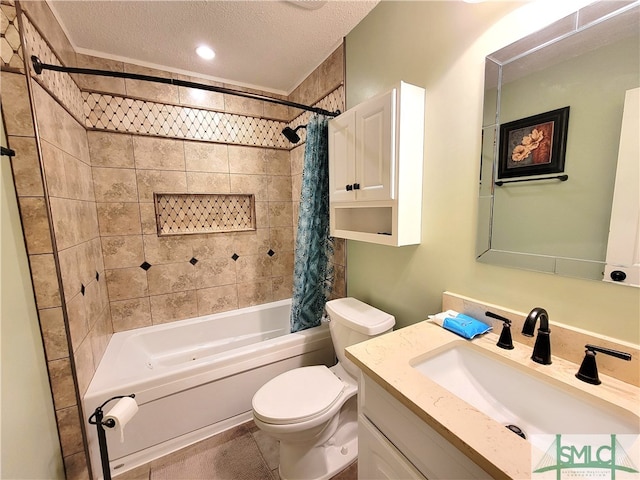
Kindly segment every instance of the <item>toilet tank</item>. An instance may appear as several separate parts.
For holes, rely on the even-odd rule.
[[[344,349],[349,346],[369,339],[391,331],[395,323],[395,317],[363,302],[351,297],[332,300],[326,303],[326,308],[330,321],[329,325],[333,344],[338,360],[347,372],[357,379],[359,368],[345,356]]]

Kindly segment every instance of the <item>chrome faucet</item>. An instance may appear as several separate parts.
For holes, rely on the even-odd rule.
[[[531,358],[534,362],[546,365],[552,364],[551,357],[550,333],[549,324],[549,319],[547,311],[541,307],[536,307],[530,312],[525,321],[523,326],[522,333],[524,336],[533,337],[536,324],[538,319],[540,319],[540,325],[533,350]]]

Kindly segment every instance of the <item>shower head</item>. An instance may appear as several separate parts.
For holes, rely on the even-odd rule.
[[[301,140],[299,136],[296,132],[300,129],[302,128],[306,128],[306,125],[301,125],[293,129],[288,126],[283,129],[282,132],[285,137],[292,143],[297,143]]]

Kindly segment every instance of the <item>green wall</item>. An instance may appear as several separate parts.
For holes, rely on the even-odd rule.
[[[347,106],[351,107],[401,79],[426,88],[425,153],[422,214],[422,243],[417,246],[394,248],[352,241],[347,246],[348,294],[394,314],[400,327],[420,321],[440,310],[442,291],[449,291],[525,312],[537,305],[549,310],[551,320],[635,343],[640,343],[640,289],[487,265],[475,261],[476,220],[484,79],[484,57],[518,39],[541,28],[580,7],[576,2],[556,2],[541,9],[527,3],[493,2],[470,4],[459,2],[399,2],[383,1],[346,37],[346,82]]]

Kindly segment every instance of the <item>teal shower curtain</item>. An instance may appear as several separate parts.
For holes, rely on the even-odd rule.
[[[319,325],[322,317],[324,306],[330,293],[333,280],[333,268],[329,261],[333,253],[332,239],[329,235],[329,185],[328,162],[328,120],[325,116],[314,115],[307,126],[300,202],[294,260],[294,273],[291,318],[291,331],[295,332]]]

